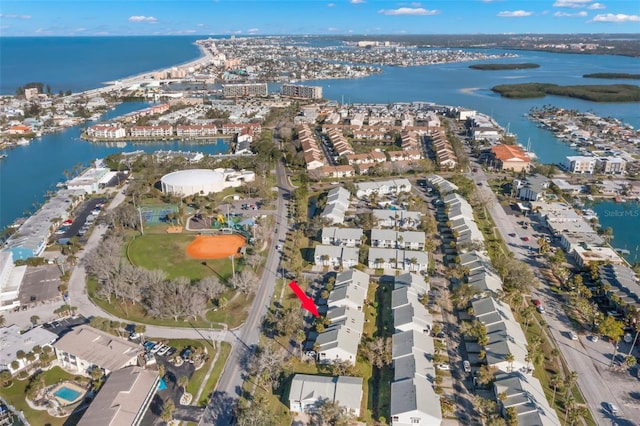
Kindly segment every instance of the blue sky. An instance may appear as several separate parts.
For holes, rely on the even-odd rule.
[[[266,0],[108,0],[42,1],[2,0],[0,8],[0,35],[7,36],[183,35],[265,34],[448,34],[479,33],[637,33],[640,29],[640,0],[427,0],[419,2],[397,2],[377,0],[306,0],[288,1]]]

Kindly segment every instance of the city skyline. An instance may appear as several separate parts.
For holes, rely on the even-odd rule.
[[[0,35],[5,36],[113,36],[152,35],[339,35],[350,34],[366,35],[405,34],[596,33],[636,33],[640,26],[640,7],[637,2],[625,0],[542,0],[533,2],[520,0],[480,0],[403,2],[370,0],[288,1],[254,0],[199,0],[182,2],[141,0],[108,2],[104,1],[11,1],[4,1],[0,21]]]

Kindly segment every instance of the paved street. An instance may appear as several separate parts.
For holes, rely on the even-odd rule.
[[[243,361],[248,351],[253,351],[257,345],[260,333],[261,322],[271,302],[273,296],[280,253],[275,249],[279,239],[285,239],[287,228],[287,209],[283,194],[288,193],[291,188],[287,182],[285,169],[282,161],[277,161],[276,170],[279,193],[277,201],[276,227],[277,231],[274,235],[261,280],[254,300],[244,325],[241,330],[228,333],[236,339],[232,344],[232,349],[213,396],[205,412],[200,424],[227,426],[233,424],[234,409],[244,381],[243,368]]]
[[[620,420],[626,420],[634,424],[640,424],[640,395],[631,396],[628,387],[634,385],[640,390],[640,381],[634,383],[628,372],[625,377],[613,376],[607,365],[604,354],[596,355],[595,348],[585,349],[585,336],[581,336],[577,342],[568,338],[568,331],[572,329],[571,323],[564,310],[564,306],[567,302],[564,298],[551,292],[536,267],[540,265],[529,254],[529,247],[533,247],[537,253],[537,239],[533,237],[534,227],[530,225],[526,231],[516,222],[524,219],[507,214],[496,198],[488,185],[486,175],[479,164],[473,164],[479,171],[467,175],[477,182],[483,183],[477,189],[486,200],[491,200],[487,207],[502,238],[517,258],[532,266],[534,272],[543,284],[532,292],[532,297],[540,299],[546,311],[544,317],[550,331],[567,363],[569,369],[578,373],[578,385],[596,422],[600,425],[612,424],[611,415],[604,410],[604,402],[613,402],[619,407],[618,424],[625,424]],[[611,353],[612,345],[600,340],[599,347],[604,348]],[[521,238],[529,235],[529,241],[525,243]],[[516,233],[517,237],[510,237],[509,233]]]

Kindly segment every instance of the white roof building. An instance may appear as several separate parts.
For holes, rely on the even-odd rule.
[[[532,376],[519,373],[514,373],[510,374],[498,374],[494,383],[494,390],[496,397],[501,394],[506,394],[507,398],[501,404],[506,408],[514,407],[518,414],[516,423],[520,426],[553,426],[561,424],[556,411],[550,407],[543,389],[538,379]]]
[[[0,371],[7,369],[13,374],[26,366],[29,362],[25,359],[18,359],[16,355],[17,351],[23,351],[25,354],[31,352],[35,346],[43,347],[52,345],[59,336],[40,327],[33,328],[24,333],[21,333],[21,328],[14,324],[6,327],[0,328]],[[13,361],[18,361],[19,367],[14,370],[11,365]]]
[[[356,195],[359,199],[360,198],[374,194],[380,195],[395,194],[402,192],[410,192],[412,187],[410,180],[402,178],[403,179],[396,179],[384,181],[366,182],[356,183],[357,190]]]
[[[301,413],[312,411],[316,409],[318,403],[322,401],[327,401],[334,402],[340,406],[345,408],[347,412],[356,417],[360,415],[360,410],[363,393],[363,383],[362,378],[358,377],[339,376],[335,377],[320,376],[300,374],[296,374],[292,380],[289,395],[289,407],[292,412]]]
[[[352,247],[360,246],[364,234],[362,229],[356,228],[346,228],[328,227],[322,229],[322,244],[327,245],[334,245]]]
[[[419,295],[429,292],[430,286],[423,276],[409,272],[408,272],[397,275],[395,278],[395,290],[406,286],[411,288]]]
[[[324,209],[320,216],[324,219],[328,219],[334,224],[340,224],[344,222],[345,213],[349,207],[350,192],[342,187],[332,188],[328,193],[327,201]]]
[[[357,247],[346,247],[331,245],[318,245],[315,247],[314,258],[315,264],[319,266],[332,266],[334,267],[341,266],[345,268],[351,268],[358,264],[359,260],[359,252]]]
[[[428,380],[417,377],[415,378],[396,381],[391,384],[391,422],[392,426],[440,426],[442,419],[442,415],[439,396],[435,393],[431,384]]]

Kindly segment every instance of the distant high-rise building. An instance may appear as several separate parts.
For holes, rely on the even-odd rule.
[[[26,88],[24,92],[25,97],[27,100],[30,99],[34,98],[38,96],[38,88]]]
[[[222,85],[223,96],[227,98],[238,97],[246,97],[261,96],[263,97],[268,95],[268,89],[266,83],[251,83],[247,84],[226,84]]]
[[[303,85],[283,84],[282,87],[282,95],[291,97],[311,99],[322,99],[322,86],[307,86]]]

